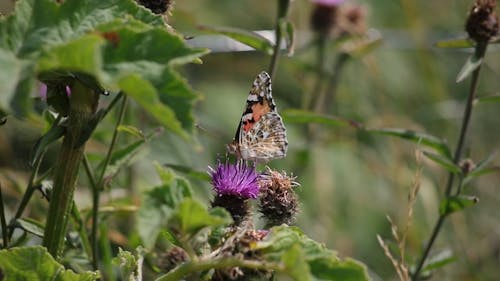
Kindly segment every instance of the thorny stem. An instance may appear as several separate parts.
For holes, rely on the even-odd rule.
[[[2,230],[3,248],[7,248],[9,243],[6,220],[5,215],[3,199],[2,192],[2,187],[0,182],[0,221]]]
[[[461,158],[466,136],[467,131],[471,116],[474,98],[475,100],[481,65],[473,71],[471,81],[470,89],[462,121],[462,124],[458,141],[454,156],[454,163],[458,164]],[[447,214],[441,214],[433,230],[422,256],[412,277],[412,281],[418,281],[424,264],[437,237],[437,236],[441,229]],[[482,59],[486,53],[487,43],[478,42],[475,49],[475,56]],[[450,172],[449,175],[445,191],[445,198],[449,198],[452,193],[454,177],[454,173]]]
[[[236,267],[242,267],[254,269],[261,269],[281,271],[285,270],[281,265],[274,263],[266,263],[259,261],[254,261],[244,260],[232,257],[226,257],[222,258],[208,259],[196,261],[189,261],[182,264],[166,274],[159,277],[156,281],[174,281],[181,280],[183,277],[195,272],[199,272],[204,271],[210,269],[214,269]]]
[[[104,178],[106,169],[110,162],[113,150],[115,146],[118,134],[118,128],[121,124],[123,119],[127,102],[127,96],[120,92],[118,95],[122,97],[122,101],[121,105],[118,119],[116,124],[114,130],[112,138],[104,163],[101,173],[96,185],[94,180],[90,182],[94,182],[92,192],[93,190],[93,198],[92,221],[92,230],[91,234],[92,252],[93,253],[92,262],[94,269],[98,269],[98,242],[97,238],[98,224],[99,203],[100,199],[100,193],[103,189],[104,183]],[[90,179],[91,177],[90,168],[87,162],[86,165],[84,160],[85,169],[89,171],[87,172]]]

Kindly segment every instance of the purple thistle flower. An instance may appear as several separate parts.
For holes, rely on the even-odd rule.
[[[244,162],[240,161],[235,164],[228,163],[227,160],[224,164],[218,161],[216,169],[209,167],[209,173],[212,178],[212,184],[218,196],[227,195],[234,195],[245,199],[252,198],[257,198],[259,191],[258,176],[254,167],[247,166]]]

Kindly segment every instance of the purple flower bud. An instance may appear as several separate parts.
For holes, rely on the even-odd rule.
[[[65,88],[67,96],[70,97],[71,95],[71,90],[70,86],[66,85]]]
[[[47,85],[43,83],[42,82],[39,91],[40,89],[40,97],[43,99],[41,100],[46,100],[47,98]]]

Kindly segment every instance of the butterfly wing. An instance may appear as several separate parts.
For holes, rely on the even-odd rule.
[[[228,152],[236,154],[238,158],[261,162],[266,162],[273,159],[284,157],[287,150],[286,131],[280,116],[276,110],[276,106],[272,97],[271,80],[270,76],[263,70],[255,79],[249,94],[247,98],[246,105],[233,141],[228,147]]]
[[[260,162],[267,162],[273,159],[286,157],[287,148],[288,144],[286,136],[286,130],[280,115],[274,111],[266,114],[261,117],[248,132],[242,131],[240,133],[239,151],[242,159]]]

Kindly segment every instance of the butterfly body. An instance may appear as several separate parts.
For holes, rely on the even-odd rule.
[[[262,163],[268,162],[273,159],[286,157],[288,143],[286,137],[286,130],[280,115],[278,113],[272,96],[271,79],[269,75],[265,72],[261,72],[254,81],[246,102],[246,105],[233,141],[228,147],[228,152],[235,154],[240,159]]]

